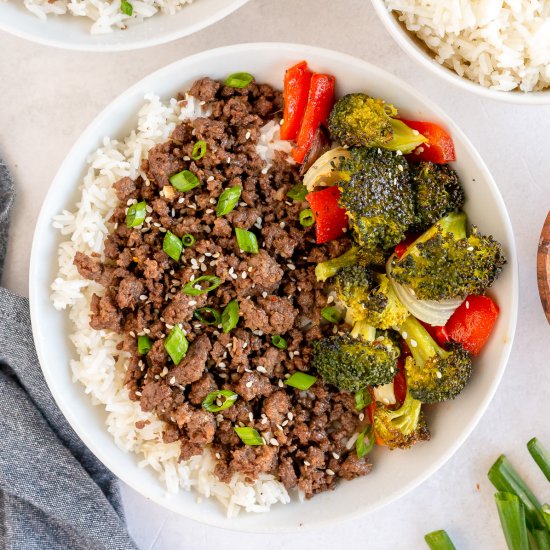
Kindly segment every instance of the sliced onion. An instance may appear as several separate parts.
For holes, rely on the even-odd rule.
[[[429,300],[420,300],[415,294],[413,290],[396,282],[392,277],[391,273],[394,254],[389,259],[386,265],[386,271],[395,292],[399,299],[412,315],[421,321],[433,326],[444,326],[450,317],[463,301],[462,299],[451,299],[439,301]]]
[[[335,166],[339,164],[342,157],[347,158],[350,156],[349,150],[339,147],[326,152],[320,156],[304,175],[303,183],[310,192],[317,186],[330,186],[335,184],[339,179],[339,173]]]
[[[373,388],[374,397],[375,401],[383,403],[387,405],[392,405],[397,403],[394,390],[394,385],[393,381],[389,383],[379,386]]]

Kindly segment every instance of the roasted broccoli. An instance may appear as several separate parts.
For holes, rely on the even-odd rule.
[[[395,294],[387,276],[374,272],[368,268],[358,265],[342,268],[335,277],[335,286],[338,297],[347,307],[349,316],[352,322],[363,320],[376,328],[385,329],[401,324],[409,315],[408,311],[401,303]]]
[[[455,298],[464,298],[469,294],[480,294],[492,285],[498,276],[505,262],[501,246],[493,237],[481,235],[475,226],[468,237],[466,233],[466,214],[453,212],[443,218],[412,243],[400,259],[394,259],[391,269],[391,276],[395,281],[412,289],[419,299],[437,301]]]
[[[447,165],[437,164],[430,162],[421,162],[410,167],[415,205],[415,220],[414,225],[415,229],[421,231],[425,230],[434,224],[448,213],[452,211],[461,209],[465,200],[464,192],[455,171]]]
[[[377,435],[389,449],[400,448],[408,448],[419,441],[425,441],[430,439],[430,433],[428,429],[424,418],[421,412],[421,402],[413,398],[409,391],[407,391],[406,397],[400,408],[392,410],[380,404],[377,404],[373,419],[374,429]]]
[[[427,141],[422,135],[408,127],[405,123],[395,118],[397,111],[393,105],[386,103],[382,100],[373,98],[363,93],[352,93],[344,96],[337,101],[332,110],[329,117],[329,128],[332,138],[347,146],[381,147],[393,150],[399,150],[404,153],[410,153],[419,145]]]
[[[351,334],[341,335],[335,335],[313,342],[312,363],[326,383],[331,384],[343,390],[354,392],[361,390],[368,386],[376,386],[388,383],[393,379],[397,371],[397,361],[400,351],[391,339],[384,337],[376,338],[376,329],[363,323],[357,323]]]
[[[387,255],[383,250],[379,249],[368,250],[357,246],[352,246],[350,249],[339,256],[319,263],[316,267],[315,272],[317,280],[323,282],[332,277],[342,268],[354,265],[381,267],[385,266]]]
[[[358,244],[368,249],[387,248],[394,246],[404,239],[405,232],[414,221],[414,202],[407,161],[401,156],[393,152],[378,148],[372,149],[362,147],[350,149],[350,158],[343,161],[340,172],[341,178],[338,184],[341,194],[339,201],[341,206],[346,209],[354,236]]]
[[[405,370],[408,387],[412,396],[423,403],[434,403],[454,399],[464,388],[470,378],[472,367],[471,359],[468,352],[458,343],[450,343],[446,350],[439,346],[416,318],[410,316],[399,328],[402,336],[406,341],[413,356],[406,359]]]

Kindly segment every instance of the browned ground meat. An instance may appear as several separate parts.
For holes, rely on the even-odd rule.
[[[120,201],[110,221],[112,229],[106,240],[104,259],[77,253],[74,262],[82,276],[106,286],[103,296],[92,296],[91,327],[116,331],[124,335],[123,347],[132,353],[125,379],[131,399],[139,400],[144,411],[152,411],[165,422],[164,441],[181,441],[181,460],[201,453],[210,445],[217,459],[216,475],[228,482],[237,471],[254,480],[262,471],[274,474],[287,488],[298,487],[308,498],[317,492],[333,488],[339,478],[351,479],[369,473],[371,465],[345,446],[351,437],[364,428],[365,418],[355,408],[353,395],[325,385],[320,378],[307,392],[287,386],[284,380],[296,371],[310,371],[311,340],[333,332],[334,326],[323,321],[319,311],[327,304],[323,285],[315,280],[314,268],[318,261],[341,254],[351,245],[346,238],[326,245],[315,245],[314,228],[301,228],[298,214],[307,205],[286,199],[286,192],[299,181],[298,167],[279,157],[268,172],[255,150],[262,124],[280,118],[282,95],[268,86],[252,84],[243,89],[230,88],[206,77],[193,84],[190,92],[212,110],[212,119],[201,118],[178,125],[168,141],[152,148],[142,167],[147,178],[124,178],[113,185]],[[194,318],[195,309],[207,306],[221,311],[231,299],[239,301],[240,317],[237,327],[227,334]],[[165,338],[178,323],[189,341],[187,355],[175,366],[164,348]],[[161,248],[167,230],[179,236],[192,233],[196,244],[183,250],[179,263],[170,259]],[[234,406],[214,414],[201,407],[206,395],[218,389],[231,390],[239,394]],[[196,296],[181,293],[181,287],[199,275],[217,275],[223,282],[215,291]],[[240,201],[229,215],[217,219],[214,208],[224,188],[237,185],[243,189]],[[184,194],[170,185],[169,177],[185,168],[197,175],[202,185]],[[240,251],[233,233],[236,226],[255,232],[260,247],[258,255]],[[143,200],[148,204],[147,219],[140,228],[125,227],[127,205]],[[234,431],[235,426],[255,427],[266,443],[262,447],[245,446]],[[137,335],[149,335],[153,348],[143,357],[137,354]],[[189,156],[197,139],[206,140],[207,154],[195,162]],[[272,346],[272,335],[284,336],[288,345],[285,351]]]

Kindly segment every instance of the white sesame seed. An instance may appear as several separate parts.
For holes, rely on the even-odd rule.
[[[419,344],[415,341],[417,340],[411,339],[410,342],[411,347],[416,348],[418,345]]]
[[[250,381],[248,382],[244,385],[248,388],[252,387],[253,383],[253,381]]]
[[[281,228],[284,228],[286,224],[285,224],[284,220],[283,222],[279,222],[281,223],[279,224]]]
[[[359,420],[362,421],[364,420],[365,416],[362,412],[359,416]]]
[[[139,298],[141,301],[145,301],[147,298],[147,296],[143,294],[142,295],[141,294]]]
[[[439,371],[437,371],[436,376],[439,379],[443,378],[442,377],[442,373]]]
[[[287,418],[292,421],[294,417],[293,413],[292,412],[288,412],[287,414]]]
[[[327,300],[327,304],[329,304],[333,303],[335,299],[334,296],[330,295],[331,296],[328,296]]]
[[[403,331],[405,332],[402,332],[402,338],[406,340],[408,336],[407,332]]]
[[[470,306],[469,301],[466,301],[465,304],[466,309],[469,309]]]
[[[306,460],[304,460],[304,465],[306,466],[310,466],[310,462]]]
[[[338,460],[340,457],[340,455],[338,453],[334,452],[333,451],[332,455],[334,459]]]
[[[285,386],[283,380],[279,380],[278,382],[278,386],[281,388],[285,388],[283,387]]]
[[[279,442],[275,438],[271,438],[270,440],[270,444],[274,446],[279,446]]]
[[[261,424],[265,424],[269,421],[268,420],[265,416],[263,419],[262,417]]]
[[[293,264],[289,263],[288,265],[287,263],[287,267],[291,270],[295,270],[296,268],[297,267]]]
[[[334,471],[330,469],[325,469],[326,473],[330,476],[334,476],[335,474],[335,472]]]
[[[262,291],[262,296],[264,299],[267,298],[268,293],[265,291],[263,293]]]
[[[260,365],[260,366],[257,367],[257,371],[261,373],[267,373],[267,371],[264,367]]]
[[[267,175],[268,169],[266,166],[265,169],[264,167],[261,171],[261,173],[265,175],[266,173]]]
[[[253,413],[251,412],[249,412],[249,419],[252,423],[254,419]]]
[[[221,456],[219,452],[215,452],[217,453],[215,455],[218,460],[222,459],[221,458]]]
[[[251,132],[249,131],[247,131],[245,135],[245,139],[248,140],[251,136]]]

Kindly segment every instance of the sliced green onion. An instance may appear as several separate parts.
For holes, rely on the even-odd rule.
[[[494,496],[501,524],[509,550],[529,550],[529,545],[525,514],[525,509],[519,498],[514,494],[507,492],[497,492]]]
[[[358,410],[362,410],[366,407],[372,403],[372,398],[370,393],[367,389],[363,389],[355,392],[355,408]]]
[[[164,341],[164,347],[175,365],[179,364],[186,354],[189,346],[189,344],[185,335],[179,325],[175,325]]]
[[[550,532],[543,530],[533,530],[531,533],[535,541],[537,546],[537,550],[550,550]]]
[[[330,306],[322,309],[321,314],[324,319],[332,323],[336,324],[340,322],[342,315],[339,309],[335,307]]]
[[[228,76],[224,82],[225,85],[230,87],[237,88],[244,88],[254,80],[254,77],[250,74],[246,72],[237,72]]]
[[[263,438],[256,429],[249,427],[234,427],[235,432],[244,444],[252,446],[256,446],[265,445],[265,442]]]
[[[138,226],[142,224],[146,217],[146,208],[147,206],[145,201],[142,201],[131,205],[128,209],[126,216],[126,223],[127,227],[134,227]]]
[[[425,540],[430,550],[456,550],[456,548],[452,541],[448,535],[445,530],[438,530],[425,535]]]
[[[202,403],[202,408],[210,412],[218,412],[229,408],[235,403],[238,398],[238,394],[232,391],[228,390],[217,390],[208,394]],[[217,404],[218,400],[223,402],[219,405]]]
[[[194,146],[191,154],[191,158],[194,160],[199,160],[205,156],[207,150],[207,146],[206,141],[202,140],[196,142]]]
[[[287,349],[287,343],[285,339],[282,336],[278,335],[273,335],[271,339],[272,344],[276,347],[280,349]]]
[[[210,307],[203,307],[194,311],[194,315],[196,319],[207,325],[213,325],[218,326],[221,322],[221,315],[218,310]]]
[[[306,209],[302,211],[301,211],[299,215],[300,224],[304,227],[308,227],[312,226],[315,222],[315,221],[312,210],[310,209]]]
[[[221,283],[221,279],[219,277],[211,275],[203,275],[185,284],[182,288],[182,292],[187,295],[195,296],[203,294],[211,291],[219,287]],[[208,286],[204,287],[203,288],[202,283],[208,283]]]
[[[138,352],[140,355],[144,355],[148,353],[152,346],[151,342],[148,336],[144,335],[140,335],[139,337],[138,335]]]
[[[533,438],[527,443],[527,447],[529,452],[547,479],[550,482],[550,454],[543,445],[539,442],[537,438]]]
[[[129,16],[132,16],[133,12],[133,7],[131,3],[126,0],[121,0],[120,7],[121,12]]]
[[[544,516],[547,527],[547,528],[550,532],[550,504],[544,504],[542,507],[543,516]]]
[[[298,202],[302,202],[306,200],[306,196],[308,193],[307,187],[303,183],[298,183],[291,188],[287,193],[287,197],[293,200]]]
[[[173,187],[182,192],[188,191],[199,186],[200,185],[200,181],[197,176],[188,170],[184,170],[170,177],[169,180]]]
[[[256,236],[253,232],[249,231],[239,228],[235,228],[236,237],[239,248],[244,252],[258,254],[258,244]]]
[[[239,319],[239,313],[240,309],[239,304],[237,300],[231,300],[226,306],[223,311],[221,315],[221,319],[222,329],[224,333],[228,333],[237,326]]]
[[[529,525],[531,529],[542,529],[546,528],[546,521],[542,511],[542,507],[537,498],[521,478],[515,469],[505,455],[501,455],[489,470],[488,477],[498,491],[512,493],[519,497],[525,508],[525,514]]]
[[[242,186],[232,186],[224,190],[219,197],[216,209],[216,215],[219,217],[226,215],[234,209],[237,203],[240,198],[242,191]]]
[[[188,247],[190,247],[194,245],[196,241],[195,237],[191,234],[186,234],[182,236],[182,242],[183,246]]]
[[[285,380],[285,384],[289,386],[294,387],[300,390],[307,390],[316,382],[317,378],[314,376],[301,372],[294,372],[289,378]]]
[[[360,459],[370,453],[374,447],[375,439],[373,435],[373,430],[372,426],[368,426],[358,435],[355,446],[356,450],[357,457]]]
[[[171,231],[167,231],[164,238],[163,243],[163,251],[170,257],[177,262],[180,259],[182,250],[182,241],[175,235]]]

